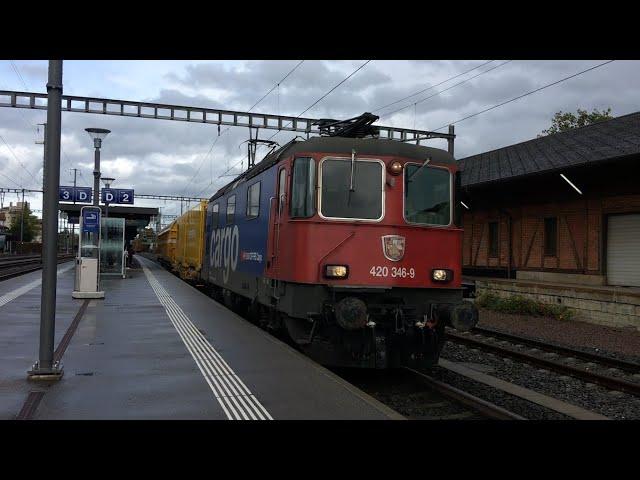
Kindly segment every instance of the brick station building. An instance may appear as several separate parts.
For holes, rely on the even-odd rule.
[[[535,139],[459,160],[461,170],[462,200],[469,209],[464,209],[463,272],[467,277],[476,280],[476,292],[489,291],[502,295],[523,295],[548,303],[561,303],[575,309],[580,319],[603,324],[640,326],[640,111],[584,127]]]

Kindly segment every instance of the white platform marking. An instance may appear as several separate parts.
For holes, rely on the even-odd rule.
[[[177,305],[171,296],[157,280],[154,274],[140,262],[148,281],[188,350],[229,420],[235,420],[272,420],[273,418],[205,337],[198,330],[181,308]]]
[[[0,297],[0,307],[1,307],[31,290],[39,286],[42,282],[42,277],[19,288]],[[57,274],[58,276],[63,273],[67,271],[75,265],[75,262],[70,262],[70,265],[66,265],[58,269]]]

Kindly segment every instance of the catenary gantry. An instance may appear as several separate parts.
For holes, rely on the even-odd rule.
[[[317,119],[288,116],[197,107],[90,97],[62,95],[62,111],[179,121],[209,124],[294,132],[319,135],[321,131]],[[421,130],[384,126],[377,126],[380,138],[384,138],[407,142],[424,140],[436,138],[447,139],[451,146],[455,136],[451,128],[448,134]],[[6,107],[47,110],[47,94],[42,93],[0,90],[0,107]]]

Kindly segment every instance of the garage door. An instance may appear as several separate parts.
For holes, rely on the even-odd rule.
[[[608,284],[612,285],[629,286],[640,286],[640,214],[630,214],[628,215],[620,215],[610,216],[608,222],[607,255],[607,276]]]

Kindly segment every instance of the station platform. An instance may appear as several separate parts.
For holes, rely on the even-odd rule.
[[[59,265],[56,318],[56,353],[64,367],[64,377],[57,383],[27,381],[27,372],[38,357],[40,310],[40,272],[34,272],[0,283],[0,419],[209,419],[213,420],[358,419],[397,419],[401,416],[290,347],[224,307],[151,261],[137,256],[142,269],[128,269],[127,279],[104,277],[105,299],[81,300],[71,298],[74,277],[73,262]]]

